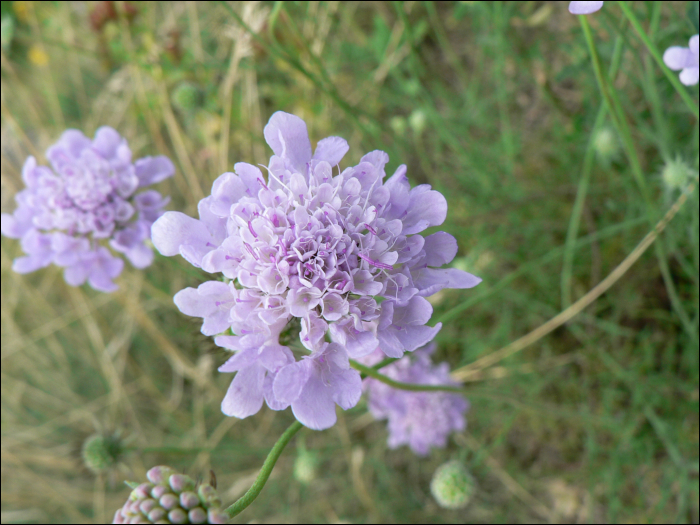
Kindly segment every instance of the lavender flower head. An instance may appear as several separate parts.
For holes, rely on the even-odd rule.
[[[690,39],[688,48],[677,46],[673,46],[667,49],[663,56],[664,63],[672,70],[681,70],[679,77],[680,81],[685,85],[694,85],[698,83],[700,75],[699,64],[699,53],[700,35],[695,35]]]
[[[388,444],[391,449],[407,444],[419,456],[427,455],[432,447],[445,447],[449,434],[462,431],[466,428],[465,414],[470,404],[459,394],[444,392],[418,392],[395,389],[375,379],[367,378],[364,385],[368,398],[368,406],[370,411],[377,420],[388,420]],[[430,356],[435,351],[435,345],[431,344],[414,352],[412,356],[407,356],[381,369],[381,373],[399,382],[427,385],[443,385],[458,386],[450,379],[448,363],[433,365]],[[384,356],[378,351],[362,359],[365,364],[370,365],[378,363]]]
[[[110,292],[118,289],[112,280],[122,272],[123,260],[115,256],[100,242],[107,239],[112,249],[123,254],[135,268],[146,268],[153,260],[153,251],[146,243],[150,238],[150,226],[159,217],[168,201],[155,190],[138,191],[147,186],[161,181],[173,175],[175,166],[164,156],[142,158],[133,163],[127,142],[111,127],[100,127],[92,141],[77,130],[69,129],[45,153],[52,167],[38,165],[36,159],[30,155],[23,166],[22,175],[26,188],[14,196],[18,206],[12,215],[2,214],[1,230],[3,235],[20,240],[26,256],[15,259],[12,269],[19,273],[29,273],[53,263],[64,268],[64,278],[69,285],[78,286],[87,281],[96,290]]]
[[[569,9],[570,13],[578,15],[587,15],[596,12],[602,8],[604,3],[603,1],[571,1],[569,4]]]
[[[349,359],[368,355],[379,346],[387,356],[398,357],[431,341],[442,325],[427,326],[433,310],[426,297],[444,288],[469,288],[479,283],[481,279],[457,269],[439,268],[452,260],[458,251],[455,238],[443,231],[424,237],[418,233],[443,222],[448,208],[443,196],[426,184],[410,189],[404,165],[385,181],[388,154],[376,150],[364,156],[359,164],[332,175],[348,150],[348,143],[340,137],[324,138],[313,153],[305,122],[293,115],[277,111],[264,129],[264,136],[274,153],[267,167],[267,180],[258,167],[241,162],[234,166],[235,173],[224,173],[214,182],[211,194],[199,202],[199,220],[177,212],[167,212],[152,226],[153,243],[166,256],[180,254],[194,266],[226,278],[182,290],[174,298],[182,313],[203,318],[202,333],[217,336],[215,343],[236,353],[219,370],[237,373],[221,405],[224,414],[241,418],[257,413],[264,401],[275,411],[291,407],[298,421],[313,429],[326,429],[336,422],[335,404],[346,410],[356,405],[362,392],[360,374],[349,366]],[[279,335],[293,319],[299,319],[304,354],[298,360],[288,347],[280,345]]]

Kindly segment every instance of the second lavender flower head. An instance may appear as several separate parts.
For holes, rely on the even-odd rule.
[[[16,195],[17,208],[12,215],[2,213],[2,235],[19,240],[26,255],[15,260],[12,269],[19,273],[29,273],[52,264],[63,267],[65,280],[76,287],[86,281],[98,291],[111,292],[117,288],[113,281],[122,271],[123,260],[115,256],[102,242],[107,241],[112,249],[123,254],[137,268],[146,268],[153,260],[153,251],[147,244],[152,223],[162,214],[162,208],[169,201],[154,190],[139,191],[174,175],[174,165],[164,156],[142,158],[133,163],[127,142],[111,127],[100,127],[92,141],[78,130],[69,129],[45,153],[52,167],[38,165],[35,157],[29,157],[23,166],[22,175],[26,188]]]
[[[481,282],[477,277],[457,269],[443,267],[458,253],[456,239],[443,231],[424,237],[419,233],[446,220],[446,198],[426,184],[410,188],[404,164],[385,181],[388,155],[380,150],[366,154],[357,165],[332,174],[350,147],[344,139],[335,136],[322,139],[313,153],[304,121],[293,115],[277,111],[264,129],[265,139],[274,152],[267,167],[267,180],[258,167],[244,163],[234,165],[235,173],[224,173],[214,182],[211,195],[199,202],[199,220],[176,212],[168,212],[153,225],[153,242],[162,255],[181,255],[193,265],[223,278],[180,291],[174,298],[182,313],[204,318],[202,333],[218,337],[215,343],[236,353],[219,370],[237,373],[221,405],[225,414],[243,418],[258,412],[264,401],[275,411],[291,407],[298,420],[310,428],[325,429],[336,423],[335,404],[346,410],[357,404],[362,390],[360,374],[349,366],[349,359],[365,356],[379,347],[388,357],[398,357],[431,341],[442,326],[427,326],[433,308],[425,298],[444,288],[469,288]],[[293,319],[298,319],[303,352],[298,359],[278,338]]]

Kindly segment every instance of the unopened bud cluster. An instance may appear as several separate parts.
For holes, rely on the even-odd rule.
[[[197,486],[193,479],[166,466],[157,466],[149,470],[147,474],[148,482],[142,483],[134,488],[126,504],[115,513],[113,523],[170,523],[177,524],[200,523],[227,523],[228,517],[222,508],[216,489],[208,483],[202,483]]]

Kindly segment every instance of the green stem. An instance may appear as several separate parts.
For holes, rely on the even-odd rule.
[[[260,493],[265,485],[279,457],[293,436],[304,426],[296,420],[282,435],[278,440],[268,455],[255,481],[249,490],[245,494],[229,507],[225,511],[229,518],[233,518],[240,513],[252,503]]]
[[[394,388],[408,391],[429,392],[452,392],[464,395],[467,395],[467,390],[460,387],[445,385],[429,385],[409,383],[399,382],[392,379],[380,373],[373,368],[365,366],[354,360],[350,360],[351,366],[362,373]]]
[[[375,370],[379,370],[385,367],[398,360],[398,358],[386,358],[378,363],[371,367]]]
[[[697,104],[688,93],[687,89],[681,84],[676,74],[671,71],[665,64],[661,55],[658,50],[644,30],[629,5],[624,1],[618,1],[623,12],[647,48],[649,52],[685,103],[696,118],[700,118],[700,111]]]
[[[579,17],[592,59],[595,75],[608,110],[620,136],[636,182],[642,195],[646,210],[647,220],[653,228],[656,223],[654,207],[635,146],[634,141],[621,104],[614,87],[608,82],[606,77],[603,73],[601,64],[594,41],[590,25],[585,15]],[[662,242],[654,243],[655,252],[666,289],[673,308],[684,329],[693,342],[697,345],[698,337],[695,326],[684,309],[671,275],[666,254]]]

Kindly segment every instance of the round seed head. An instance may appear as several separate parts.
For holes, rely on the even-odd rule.
[[[607,165],[619,155],[620,145],[616,134],[610,127],[604,127],[596,132],[593,141],[593,145],[596,155],[601,162]]]
[[[460,509],[466,507],[473,495],[475,490],[475,482],[462,463],[456,460],[453,460],[441,465],[435,472],[430,486],[432,495],[440,506],[447,509]]]
[[[667,162],[664,167],[662,173],[662,179],[666,187],[671,190],[683,189],[688,183],[689,179],[692,175],[692,169],[684,162],[679,157],[678,159]]]
[[[181,82],[174,90],[172,94],[172,102],[175,107],[184,112],[188,112],[193,110],[199,106],[201,98],[199,89],[194,85],[188,82]]]

